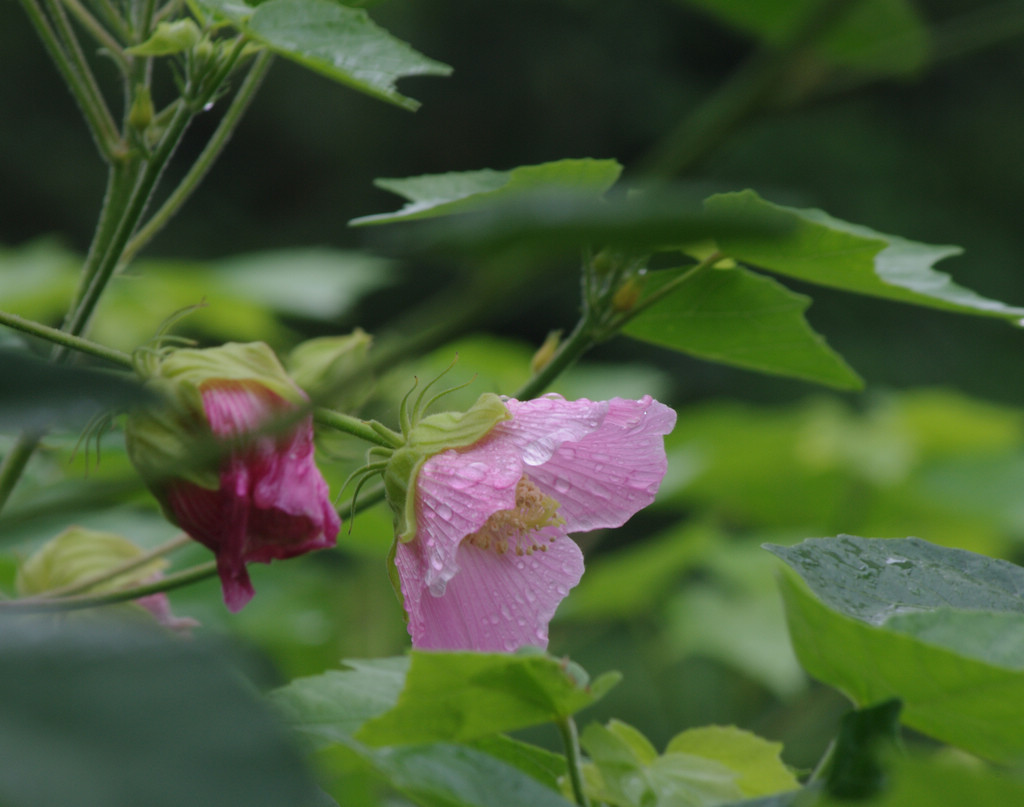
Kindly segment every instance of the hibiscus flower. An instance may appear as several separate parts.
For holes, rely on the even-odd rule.
[[[312,416],[307,416],[281,434],[253,434],[276,418],[295,411],[306,401],[306,394],[290,380],[266,344],[227,344],[216,349],[175,351],[161,361],[151,383],[166,394],[170,404],[166,410],[133,414],[127,431],[129,454],[157,496],[170,519],[215,554],[226,606],[233,612],[243,607],[254,595],[246,564],[288,558],[334,545],[341,522],[330,500],[328,487],[314,461]],[[190,448],[212,438],[239,443],[213,469],[204,468],[169,479],[166,470],[188,458]]]
[[[562,599],[580,580],[584,566],[581,550],[568,534],[619,526],[652,501],[667,469],[663,438],[674,427],[676,412],[647,396],[639,400],[571,401],[552,395],[528,401],[504,400],[510,418],[497,422],[483,438],[466,447],[441,451],[426,459],[415,478],[415,534],[411,541],[397,543],[395,559],[414,647],[446,650],[513,651],[525,645],[547,647],[549,622]]]

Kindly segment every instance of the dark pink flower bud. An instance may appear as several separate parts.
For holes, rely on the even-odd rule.
[[[150,383],[168,394],[170,410],[132,415],[127,428],[129,454],[160,500],[168,517],[193,538],[215,552],[227,608],[237,612],[254,594],[245,564],[282,559],[333,546],[341,523],[330,499],[328,488],[314,461],[312,417],[306,416],[283,432],[258,433],[271,422],[297,410],[306,401],[305,394],[289,379],[266,344],[230,344],[207,350],[178,350],[162,360]],[[168,470],[187,456],[189,447],[204,437],[229,441],[234,445],[214,470],[203,468],[168,478]]]

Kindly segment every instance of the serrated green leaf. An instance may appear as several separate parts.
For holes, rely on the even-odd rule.
[[[329,742],[343,742],[349,738],[368,720],[385,712],[394,706],[404,685],[410,659],[404,656],[371,660],[344,660],[348,670],[332,670],[320,675],[296,679],[270,693],[268,697],[294,728],[312,737]]]
[[[537,165],[522,166],[506,171],[484,170],[427,175],[401,179],[376,179],[375,185],[405,198],[409,202],[399,211],[360,217],[349,222],[354,226],[423,219],[475,210],[533,192],[550,190],[600,196],[616,182],[623,168],[616,160],[566,159]]]
[[[356,739],[374,745],[385,745],[439,741],[465,741],[556,720],[574,713],[598,700],[618,681],[618,673],[606,673],[588,685],[580,680],[570,664],[543,654],[489,654],[465,652],[427,652],[414,650],[406,684],[394,708],[366,723],[356,734]]]
[[[1024,309],[985,298],[953,283],[949,276],[931,269],[934,262],[961,252],[959,247],[929,245],[874,231],[869,228],[836,219],[817,209],[798,209],[774,204],[763,199],[751,190],[712,196],[706,202],[707,210],[721,214],[730,213],[742,218],[790,228],[766,238],[743,233],[721,234],[717,239],[720,250],[729,257],[807,282],[857,293],[963,313],[1019,320],[1024,314]]]
[[[1004,668],[994,661],[986,662],[881,625],[875,625],[840,612],[823,603],[794,574],[787,574],[780,580],[791,638],[799,660],[811,675],[845,693],[856,705],[865,706],[898,697],[904,702],[903,722],[923,733],[995,761],[1010,762],[1024,760],[1024,737],[1018,728],[1024,720],[1024,670]],[[899,604],[862,603],[869,611],[892,613]],[[934,588],[941,592],[947,588],[937,579]],[[915,599],[922,592],[910,592],[907,597]]]
[[[759,371],[792,377],[844,389],[856,389],[863,386],[862,380],[808,325],[803,314],[810,304],[810,298],[790,291],[773,280],[739,268],[702,270],[627,323],[623,330],[626,335],[713,361]],[[649,278],[645,293],[650,294],[689,269],[681,268],[657,273]]]
[[[253,6],[234,0],[200,0],[203,6],[224,16],[256,40],[280,55],[359,91],[414,111],[420,103],[399,93],[394,85],[399,78],[418,75],[447,75],[452,71],[449,66],[425,57],[375,24],[362,9],[351,8],[331,0],[270,0]]]
[[[58,632],[47,632],[37,622],[18,631],[8,616],[0,634],[0,803],[7,805],[74,805],[78,807],[216,805],[243,804],[253,807],[312,804],[316,788],[283,729],[238,673],[205,643],[177,641],[149,630],[102,630],[95,624]]]
[[[681,803],[695,807],[709,807],[742,798],[743,794],[737,783],[738,774],[726,764],[697,754],[673,752],[658,756],[648,741],[634,728],[618,721],[613,721],[606,726],[591,723],[581,734],[581,744],[593,762],[583,769],[591,798],[619,807],[670,807]]]
[[[906,0],[865,0],[857,3],[827,31],[814,49],[821,57],[835,64],[883,74],[904,74],[922,68],[927,58],[927,33],[918,13]],[[809,15],[816,12],[821,4],[815,0],[761,0],[755,3],[737,3],[730,0],[687,0],[690,4],[699,6],[739,29],[755,35],[774,45],[784,44]]]
[[[745,796],[754,797],[772,794],[797,788],[798,782],[792,773],[781,761],[782,744],[771,742],[734,726],[710,726],[686,730],[671,739],[666,748],[666,753],[687,753],[721,762],[738,774],[737,785]]]

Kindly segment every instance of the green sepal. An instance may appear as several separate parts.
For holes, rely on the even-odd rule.
[[[171,55],[182,52],[191,48],[201,40],[201,31],[193,20],[187,18],[169,22],[160,22],[155,30],[147,40],[137,45],[126,49],[127,53],[138,56],[162,56]]]
[[[430,457],[446,450],[464,448],[474,444],[487,435],[496,424],[512,418],[501,398],[492,393],[483,393],[470,409],[464,412],[445,412],[422,418],[407,432],[405,445],[394,452],[384,472],[384,482],[387,499],[395,515],[395,532],[399,541],[408,542],[414,538],[416,531],[415,502],[415,483],[422,464]]]
[[[365,363],[373,338],[359,327],[351,333],[345,335],[320,337],[304,341],[295,347],[288,356],[285,363],[291,378],[315,400],[319,403],[345,412],[352,411],[368,397],[371,389],[365,373],[359,375],[359,370]]]

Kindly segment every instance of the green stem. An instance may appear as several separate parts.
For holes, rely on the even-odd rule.
[[[35,431],[25,431],[20,434],[17,440],[0,463],[0,512],[5,507],[28,462],[42,438],[42,434]]]
[[[722,253],[716,251],[711,255],[693,266],[687,271],[682,273],[651,294],[644,298],[631,309],[625,312],[615,319],[613,329],[618,330],[628,322],[677,289],[713,266],[725,257]]]
[[[121,46],[87,9],[77,0],[61,0],[64,4],[83,27],[117,62],[124,72],[128,71],[128,61]]]
[[[789,72],[807,49],[817,43],[859,0],[828,0],[819,4],[780,46],[760,48],[705,102],[680,122],[637,167],[639,173],[652,177],[667,177],[683,173],[698,163],[719,146],[751,115],[760,108],[773,89]]]
[[[119,264],[123,250],[143,213],[162,173],[185,131],[192,117],[190,106],[183,101],[179,101],[177,108],[159,144],[136,182],[108,245],[88,283],[80,300],[65,326],[65,330],[74,335],[79,335],[84,331],[106,286]],[[64,354],[59,352],[54,359],[58,359]]]
[[[214,576],[217,572],[216,561],[210,561],[167,576],[155,582],[101,594],[84,594],[52,599],[19,599],[0,602],[0,613],[7,611],[22,613],[50,613],[88,608],[134,600],[148,595],[170,591]]]
[[[66,51],[57,34],[41,8],[35,0],[20,0],[21,4],[80,108],[99,151],[104,160],[111,162],[119,157],[121,141],[113,119],[91,76],[91,72],[83,58],[77,59]],[[67,24],[62,14],[58,14],[57,24],[62,20]],[[82,75],[83,68],[87,75]]]
[[[534,398],[543,393],[556,378],[578,360],[582,355],[599,341],[595,335],[595,330],[590,316],[584,315],[577,324],[570,336],[563,342],[551,360],[520,388],[515,392],[513,397],[520,399]]]
[[[272,62],[272,54],[264,52],[257,57],[215,131],[196,161],[175,189],[154,214],[126,245],[120,261],[127,263],[155,236],[180,209],[204,178],[224,148],[255,95]]]
[[[576,803],[581,807],[590,807],[590,802],[585,792],[581,767],[581,753],[576,725],[571,716],[567,716],[555,721],[562,738],[566,756],[566,760],[570,779]]]
[[[0,324],[7,326],[62,346],[131,368],[133,363],[130,355],[120,351],[36,322],[11,313],[0,311]]]
[[[396,448],[402,445],[403,441],[402,436],[387,429],[375,428],[369,423],[349,415],[322,407],[316,407],[314,411],[314,419],[320,423],[350,434],[364,440],[386,448]]]

